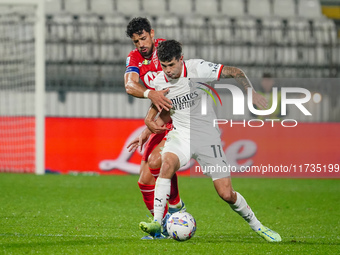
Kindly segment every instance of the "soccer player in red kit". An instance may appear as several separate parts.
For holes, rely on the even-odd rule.
[[[156,47],[160,41],[164,41],[164,39],[154,39],[154,31],[151,27],[150,22],[145,18],[138,17],[131,20],[128,24],[126,34],[130,37],[136,48],[129,53],[126,62],[126,69],[124,77],[126,91],[128,94],[138,98],[149,98],[153,104],[157,107],[160,112],[163,108],[168,111],[171,107],[171,101],[164,96],[169,90],[159,91],[155,91],[151,81],[156,77],[158,72],[162,71],[157,55]],[[161,157],[160,148],[164,146],[164,137],[166,132],[159,134],[155,134],[150,137],[145,149],[142,159],[140,170],[140,176],[138,183],[145,204],[153,216],[155,180],[158,177],[161,165]],[[166,207],[163,217],[166,218],[167,212],[172,213],[185,210],[185,206],[179,197],[177,175],[174,175],[171,181],[171,191],[169,199],[169,211]],[[143,238],[146,239],[153,239],[152,235]],[[164,129],[171,128],[171,122]],[[140,79],[144,85],[142,85],[139,81]]]

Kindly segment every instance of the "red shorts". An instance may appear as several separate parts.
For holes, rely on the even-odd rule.
[[[168,130],[161,134],[151,134],[147,143],[145,146],[145,148],[144,152],[142,156],[142,161],[148,161],[148,158],[151,153],[158,144],[164,139],[166,139],[165,137],[168,133],[171,130]],[[166,124],[166,127],[169,129],[173,128],[172,127],[172,120],[170,120],[170,122]]]

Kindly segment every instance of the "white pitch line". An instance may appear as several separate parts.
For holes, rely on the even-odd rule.
[[[94,235],[73,235],[55,234],[29,234],[11,233],[0,233],[0,236],[7,237],[5,236],[10,236],[27,237],[31,236],[42,237],[114,237],[112,236]]]
[[[27,237],[31,236],[42,237],[98,237],[111,238],[116,236],[100,235],[74,235],[54,234],[31,234],[11,233],[0,233],[0,236],[4,237],[9,236]],[[313,239],[311,238],[318,239],[325,239],[326,237],[326,236],[320,236],[316,237],[314,236],[310,236],[298,237],[292,236],[290,237],[285,237],[284,239],[287,241],[291,239],[297,239],[296,242],[297,241],[302,241],[298,239]],[[227,236],[220,236],[220,238],[232,239],[235,236],[229,236],[225,235]],[[242,236],[245,238],[254,238],[258,236],[256,236]],[[197,236],[195,237],[201,238],[204,236]],[[328,235],[327,238],[329,238],[329,236]],[[208,237],[203,237],[206,238]]]

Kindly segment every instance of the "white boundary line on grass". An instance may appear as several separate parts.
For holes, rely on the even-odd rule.
[[[111,236],[95,235],[73,235],[55,234],[30,234],[12,233],[0,233],[0,236],[4,237],[9,236],[26,237],[33,237],[31,236],[40,237],[109,237]]]
[[[23,237],[28,237],[32,236],[39,237],[104,237],[111,238],[109,237],[114,237],[116,236],[100,235],[74,235],[54,234],[30,234],[12,233],[0,233],[0,237],[12,236]],[[291,239],[313,239],[311,238],[320,239],[324,239],[327,237],[325,236],[317,236],[319,237],[312,236],[308,236],[300,237],[290,236],[292,237],[284,238],[288,240]],[[257,236],[255,236],[244,236],[244,238],[253,238]],[[223,238],[227,238],[232,236],[223,236]],[[201,236],[197,236],[195,237],[199,237]]]

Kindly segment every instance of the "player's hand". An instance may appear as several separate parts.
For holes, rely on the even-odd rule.
[[[135,152],[139,145],[139,137],[134,138],[129,144],[128,144],[126,148],[127,148],[129,152]]]
[[[145,144],[149,137],[151,133],[148,129],[145,129],[140,135],[132,140],[127,146],[128,151],[131,152],[135,152],[140,146],[140,150],[141,152],[144,144]]]
[[[168,112],[170,108],[172,108],[172,101],[164,96],[169,92],[169,88],[168,88],[165,90],[157,91],[151,90],[148,95],[149,98],[156,107],[157,107],[158,111],[160,111],[163,109],[167,110]]]
[[[265,97],[257,93],[253,90],[252,92],[252,96],[253,104],[255,104],[258,108],[262,110],[267,109],[268,105],[268,102]]]
[[[156,121],[152,121],[154,120],[150,121],[145,121],[145,123],[149,129],[152,133],[159,134],[164,133],[166,130],[170,130],[165,126],[167,125],[163,125],[161,126],[156,123]]]

